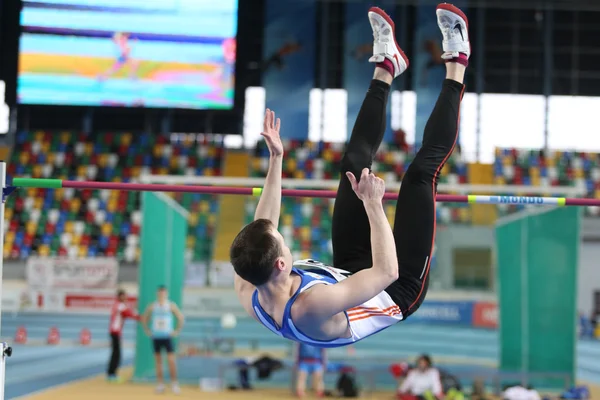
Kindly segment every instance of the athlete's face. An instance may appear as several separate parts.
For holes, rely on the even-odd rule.
[[[157,293],[157,299],[161,302],[163,302],[167,300],[168,294],[166,290],[164,289],[159,289]]]

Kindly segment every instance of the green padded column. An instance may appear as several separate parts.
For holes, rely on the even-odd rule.
[[[138,309],[141,314],[150,303],[156,300],[156,291],[158,286],[166,285],[169,291],[169,296],[181,309],[185,271],[185,250],[188,214],[180,205],[164,194],[158,193],[144,192],[142,198],[141,261],[139,271]],[[150,340],[145,334],[141,326],[138,326],[136,338],[136,352],[134,368],[134,380],[146,380],[154,374],[154,358],[152,352]]]
[[[575,378],[576,312],[577,273],[581,240],[580,231],[582,210],[576,207],[561,207],[546,212],[528,213],[510,217],[496,227],[499,287],[500,327],[500,366],[502,370],[532,373],[561,373]],[[530,382],[536,386],[559,387],[563,381],[552,379],[536,378]]]

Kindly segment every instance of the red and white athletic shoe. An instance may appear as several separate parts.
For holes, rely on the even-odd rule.
[[[471,48],[469,40],[468,24],[468,20],[465,14],[458,8],[452,4],[442,3],[437,6],[436,12],[438,25],[442,33],[443,37],[442,47],[444,52],[442,58],[447,60],[459,57],[459,53],[464,53],[468,59],[471,53]]]
[[[373,55],[368,62],[376,63],[380,63],[387,59],[391,61],[394,67],[394,78],[403,73],[409,67],[409,61],[407,57],[396,41],[395,34],[395,25],[391,18],[381,9],[377,7],[370,7],[368,14],[369,19],[373,32],[374,41],[373,44]]]

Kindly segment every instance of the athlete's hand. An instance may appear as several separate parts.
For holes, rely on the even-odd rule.
[[[269,109],[266,109],[265,115],[262,135],[267,143],[271,156],[282,156],[284,151],[282,142],[280,136],[280,118],[275,119],[275,113]]]
[[[357,197],[364,202],[366,201],[375,200],[381,201],[385,193],[385,182],[374,174],[367,168],[363,168],[359,182],[351,172],[345,172]]]

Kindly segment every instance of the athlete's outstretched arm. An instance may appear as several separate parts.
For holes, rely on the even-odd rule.
[[[283,148],[279,133],[280,129],[280,119],[275,119],[275,113],[267,108],[265,115],[263,130],[261,134],[265,139],[270,152],[269,167],[262,193],[256,210],[254,219],[269,219],[277,229],[278,226],[281,206],[281,191]]]
[[[373,263],[372,267],[358,272],[339,283],[334,285],[320,285],[312,289],[305,298],[306,313],[315,314],[325,318],[359,305],[374,297],[380,293],[398,278],[399,269],[395,243],[392,231],[384,211],[382,200],[385,189],[384,181],[371,173],[365,168],[362,172],[359,184],[351,173],[347,173],[353,188],[357,195],[363,202],[369,221]]]

